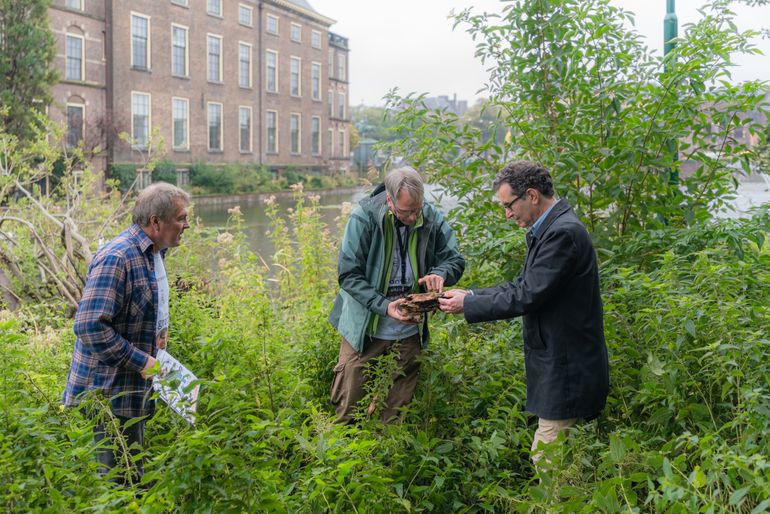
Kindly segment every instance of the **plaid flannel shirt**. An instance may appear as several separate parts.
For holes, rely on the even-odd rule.
[[[154,279],[153,242],[136,224],[128,228],[99,250],[89,266],[84,291],[75,316],[74,331],[77,337],[62,402],[67,406],[77,406],[81,393],[94,390],[102,390],[106,398],[110,398],[113,412],[117,415],[129,418],[148,415],[154,413],[154,401],[150,400],[151,380],[142,379],[140,372],[146,365],[150,355],[155,356],[157,352],[156,344],[157,286]]]

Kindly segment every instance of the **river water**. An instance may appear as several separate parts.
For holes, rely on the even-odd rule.
[[[243,217],[243,229],[252,250],[269,263],[274,252],[274,247],[270,238],[265,235],[270,228],[269,220],[265,212],[264,200],[247,202],[235,202],[224,204],[196,205],[194,209],[194,216],[198,218],[204,227],[213,228],[226,228],[229,215],[228,210],[238,204]],[[367,193],[364,188],[353,189],[305,192],[305,196],[312,195],[319,195],[320,214],[323,220],[330,229],[332,237],[341,238],[341,234],[336,233],[337,220],[344,202],[357,203]],[[444,213],[457,203],[452,199],[441,195],[440,188],[430,185],[425,185],[425,199],[437,205]],[[291,194],[276,195],[275,200],[283,217],[288,218],[289,209],[294,207],[296,203]]]

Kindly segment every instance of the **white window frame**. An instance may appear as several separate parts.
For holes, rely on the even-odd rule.
[[[330,126],[327,131],[328,133],[328,145],[329,153],[328,157],[332,158],[335,156],[334,151],[334,129]]]
[[[206,123],[207,130],[206,134],[207,140],[207,150],[211,153],[220,153],[224,151],[224,113],[223,104],[220,102],[207,102],[206,108],[207,114],[207,125]],[[219,148],[213,148],[210,146],[211,142],[211,114],[210,107],[214,105],[219,106]]]
[[[329,118],[334,118],[334,110],[335,106],[334,101],[334,91],[332,90],[328,90],[327,94],[328,110],[328,114]]]
[[[345,53],[338,50],[336,60],[337,58],[337,79],[343,81],[347,81],[347,57]]]
[[[337,110],[336,115],[337,113],[339,119],[344,120],[346,119],[345,116],[347,113],[346,97],[346,93],[342,92],[337,92]]]
[[[338,132],[340,148],[339,149],[340,153],[339,157],[345,158],[348,152],[347,151],[346,130],[342,129],[339,129]]]
[[[265,65],[265,70],[266,74],[265,83],[266,91],[272,93],[279,93],[279,54],[277,50],[266,50]],[[268,59],[267,54],[271,54],[275,56],[274,77],[274,89],[269,89],[270,79],[270,64]]]
[[[301,140],[302,136],[302,127],[301,129],[302,121],[301,123],[302,117],[301,113],[291,112],[289,118],[289,149],[291,155],[302,155],[302,144]],[[292,136],[292,122],[293,118],[297,120],[297,149],[298,150],[294,151],[293,144],[294,142]]]
[[[215,0],[218,4],[218,12],[215,12],[210,9],[212,0],[206,0],[206,8],[207,14],[213,16],[222,18],[221,17],[223,16],[222,11],[223,13],[223,4],[222,0]]]
[[[322,124],[320,116],[312,116],[311,121],[311,154],[315,156],[321,155],[322,143]],[[317,134],[318,136],[317,147],[318,148],[314,147],[313,134],[314,134],[313,127],[313,121],[317,121],[318,127]]]
[[[81,35],[71,33],[67,33],[65,37],[65,79],[75,81],[85,81],[85,37]],[[70,59],[68,41],[69,38],[78,39],[80,40],[80,54],[79,58],[80,62],[79,78],[70,78],[67,74],[69,70],[68,60]]]
[[[280,31],[279,26],[280,28],[280,17],[273,14],[268,13],[266,16],[266,23],[265,30],[267,34],[275,35],[279,35]],[[270,28],[270,23],[271,19],[275,21],[275,29],[273,32]]]
[[[65,116],[66,120],[67,132],[65,136],[65,143],[68,148],[73,148],[77,147],[80,142],[85,138],[85,119],[86,107],[85,103],[71,102],[67,102],[65,108]],[[71,146],[69,143],[70,126],[69,121],[69,111],[68,113],[70,107],[77,107],[81,109],[81,115],[80,138],[77,144]]]
[[[253,49],[251,44],[239,40],[238,47],[238,81],[239,87],[248,89],[252,88],[252,82],[253,68],[252,61],[253,55],[252,51]],[[241,62],[241,50],[244,48],[248,48],[248,69],[245,86],[242,80],[243,78],[241,74],[242,70],[241,69],[242,60]]]
[[[130,25],[129,29],[130,47],[130,64],[132,69],[142,70],[151,71],[151,58],[152,54],[151,49],[152,45],[151,30],[151,17],[137,12],[131,11],[130,14]],[[146,67],[138,67],[134,61],[134,44],[133,21],[133,17],[142,18],[147,21],[147,33],[145,55]]]
[[[152,94],[140,91],[131,91],[131,132],[132,146],[136,149],[146,149],[148,145],[152,124]],[[134,99],[138,96],[143,96],[147,98],[147,122],[146,133],[147,141],[143,142],[137,142],[134,122],[135,120],[135,106]]]
[[[278,111],[274,110],[266,110],[265,129],[265,135],[266,137],[265,144],[266,154],[279,154],[279,118]],[[270,147],[269,140],[270,125],[267,120],[267,119],[270,114],[274,114],[274,121],[273,125],[274,135],[274,147],[272,150]]]
[[[239,150],[243,154],[248,154],[252,153],[253,121],[253,112],[252,107],[248,106],[239,106],[238,115]],[[241,120],[241,115],[242,111],[248,111],[249,115],[248,122],[248,145],[247,149],[243,149],[243,138]]]
[[[223,55],[224,51],[223,38],[221,35],[211,33],[207,33],[206,44],[206,67],[207,81],[211,83],[223,83]],[[209,45],[210,39],[217,39],[219,42],[218,77],[216,80],[212,80],[210,76],[211,67]]]
[[[301,43],[302,41],[302,25],[298,23],[292,22],[290,24],[290,39],[292,42]]]
[[[322,64],[319,62],[311,62],[311,98],[316,101],[321,101],[321,92],[320,92],[322,81],[321,72],[322,68]],[[317,76],[314,74],[317,70]]]
[[[171,0],[171,3],[174,4],[185,7],[188,7],[188,0]]]
[[[181,97],[172,97],[171,106],[171,135],[172,149],[178,151],[188,151],[190,148],[190,118],[189,99]],[[182,102],[186,105],[185,110],[186,115],[185,120],[185,140],[182,146],[176,146],[175,130],[176,128],[175,124],[176,120],[174,106],[175,102]]]
[[[319,31],[315,30],[311,30],[311,47],[317,49],[321,49],[322,47],[322,33]]]
[[[334,63],[334,59],[335,51],[333,48],[329,48],[328,53],[328,73],[329,79],[334,79],[335,77],[334,70],[335,72]]]
[[[290,62],[289,66],[290,72],[289,95],[293,97],[302,97],[302,61],[301,57],[297,56],[290,56]],[[293,84],[294,76],[294,72],[292,69],[292,65],[297,62],[296,87],[296,94],[294,94],[294,82]]]
[[[171,22],[171,74],[175,77],[189,77],[189,27]],[[174,30],[179,29],[183,30],[185,35],[184,48],[184,73],[180,75],[174,72]]]
[[[75,0],[75,2],[71,0],[66,0],[65,2],[65,6],[71,9],[74,9],[82,11],[84,10],[84,6],[83,4],[84,0]],[[77,6],[71,5],[70,4],[72,3],[77,3]],[[74,105],[78,105],[76,104],[71,104]]]
[[[240,25],[251,27],[253,26],[253,8],[249,6],[243,4],[239,4],[238,9],[238,21]],[[248,11],[248,23],[244,22],[242,18],[242,14]]]

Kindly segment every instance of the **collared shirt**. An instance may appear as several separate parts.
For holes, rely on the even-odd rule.
[[[536,237],[538,229],[542,224],[548,215],[556,204],[555,203],[545,211],[541,215],[533,224],[529,232],[532,237]]]
[[[98,251],[90,264],[82,297],[75,317],[74,330],[77,337],[62,402],[68,406],[78,405],[80,395],[88,390],[102,390],[105,397],[111,399],[112,410],[117,415],[130,418],[151,414],[154,410],[154,402],[150,400],[151,381],[143,379],[140,374],[147,362],[157,351],[155,340],[157,309],[157,288],[154,277],[153,242],[137,225],[133,224]]]

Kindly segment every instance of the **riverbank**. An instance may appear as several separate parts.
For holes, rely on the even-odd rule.
[[[216,207],[221,207],[237,205],[246,206],[263,203],[268,198],[272,196],[278,199],[289,199],[293,197],[294,192],[290,190],[280,190],[282,191],[262,192],[239,194],[211,195],[193,195],[193,201],[197,206]],[[355,187],[320,189],[315,189],[307,190],[308,193],[318,194],[322,196],[330,194],[343,195],[353,195],[363,189],[363,186],[353,186]]]

